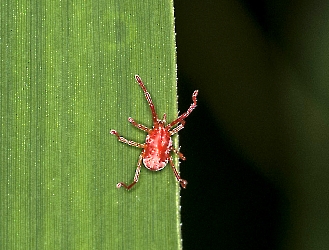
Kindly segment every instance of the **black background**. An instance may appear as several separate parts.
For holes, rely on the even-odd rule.
[[[291,199],[281,183],[274,178],[269,178],[259,167],[260,163],[247,153],[243,151],[243,146],[239,145],[239,140],[233,140],[229,130],[225,125],[225,117],[220,117],[213,112],[215,107],[210,107],[209,102],[203,92],[199,90],[198,106],[186,120],[185,128],[179,133],[181,151],[188,159],[180,165],[181,176],[188,181],[187,190],[181,190],[183,249],[285,249],[287,240],[295,241],[293,237],[289,239],[291,219]],[[194,24],[199,23],[202,29],[213,29],[223,24],[214,22],[210,28],[204,22],[208,15],[213,15],[220,7],[221,1],[178,1],[174,1],[175,9],[175,21],[177,38],[179,111],[184,112],[192,102],[191,95],[195,89],[201,88],[202,84],[195,76],[201,73],[189,68],[193,57],[201,67],[207,60],[198,56],[185,58],[186,53],[192,54],[196,51],[207,51],[223,38],[214,36],[208,38],[211,42],[193,47],[194,41],[201,38],[197,32],[192,36],[192,30],[199,30]],[[291,9],[292,1],[267,1],[241,0],[235,1],[252,21],[265,40],[280,48],[286,48],[288,39],[284,34],[287,18],[290,14],[288,10]],[[216,66],[219,71],[223,70],[219,62]],[[298,246],[298,243],[289,243],[293,246]]]

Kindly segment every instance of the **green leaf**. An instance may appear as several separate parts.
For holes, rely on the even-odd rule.
[[[160,118],[166,111],[168,122],[177,116],[176,67],[173,1],[86,0],[82,1],[6,1],[0,5],[1,21],[1,116],[0,191],[1,203],[0,244],[3,249],[181,249],[179,198],[179,186],[170,167],[156,173],[142,168],[139,182],[130,191],[116,188],[116,182],[132,183],[140,150],[118,142],[116,137],[109,133],[110,129],[115,129],[126,138],[144,143],[146,134],[132,126],[126,119],[130,116],[146,126],[152,126],[151,114],[143,93],[133,77],[139,73],[151,95]],[[176,147],[179,142],[174,138]]]

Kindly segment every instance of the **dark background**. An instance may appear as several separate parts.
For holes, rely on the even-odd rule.
[[[185,128],[179,134],[181,149],[187,160],[181,164],[181,176],[189,182],[187,189],[181,191],[183,249],[329,249],[329,157],[329,45],[329,4],[325,1],[255,1],[251,0],[221,1],[184,1],[174,1],[175,7],[177,42],[179,111],[184,112],[192,102],[191,97],[194,89],[199,89],[198,106],[186,120]]]

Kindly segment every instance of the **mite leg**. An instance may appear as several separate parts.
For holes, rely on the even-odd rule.
[[[129,117],[128,120],[131,124],[139,129],[144,131],[147,132],[150,130],[145,126],[141,124],[136,123],[133,118]]]
[[[152,114],[153,123],[156,124],[158,120],[158,119],[153,102],[150,95],[141,79],[138,75],[135,75],[135,78],[137,82],[138,82],[144,93],[146,99],[149,104]]]
[[[179,157],[181,160],[186,160],[186,157],[180,152],[176,149],[172,147],[171,146],[171,150],[175,152]]]
[[[140,154],[139,159],[137,164],[137,168],[135,173],[134,180],[130,185],[126,185],[125,183],[121,182],[117,183],[116,187],[119,188],[123,186],[124,187],[128,190],[129,190],[138,182],[140,173],[142,160],[144,153],[144,151]]]
[[[166,126],[166,128],[170,128],[174,126],[182,121],[187,117],[189,116],[192,111],[196,108],[197,100],[196,98],[198,94],[198,90],[195,90],[192,95],[192,98],[193,102],[190,106],[186,112],[181,115],[175,120],[171,122],[171,123]]]
[[[125,138],[121,136],[120,136],[118,132],[114,130],[111,130],[110,133],[116,136],[117,136],[118,140],[123,143],[128,144],[128,145],[140,148],[144,148],[145,146],[145,144],[138,143],[130,140],[128,140]]]
[[[180,182],[181,187],[185,189],[187,184],[187,181],[183,179],[182,180],[176,169],[174,165],[172,157],[170,155],[169,162],[170,160],[170,164],[177,180],[179,182]]]
[[[182,120],[179,125],[170,131],[168,132],[172,135],[173,135],[177,133],[184,128],[185,122],[186,121]]]

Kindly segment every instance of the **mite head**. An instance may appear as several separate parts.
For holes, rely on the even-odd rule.
[[[163,118],[162,120],[158,119],[157,120],[158,124],[166,125],[164,124],[166,124],[166,113],[164,113]]]

